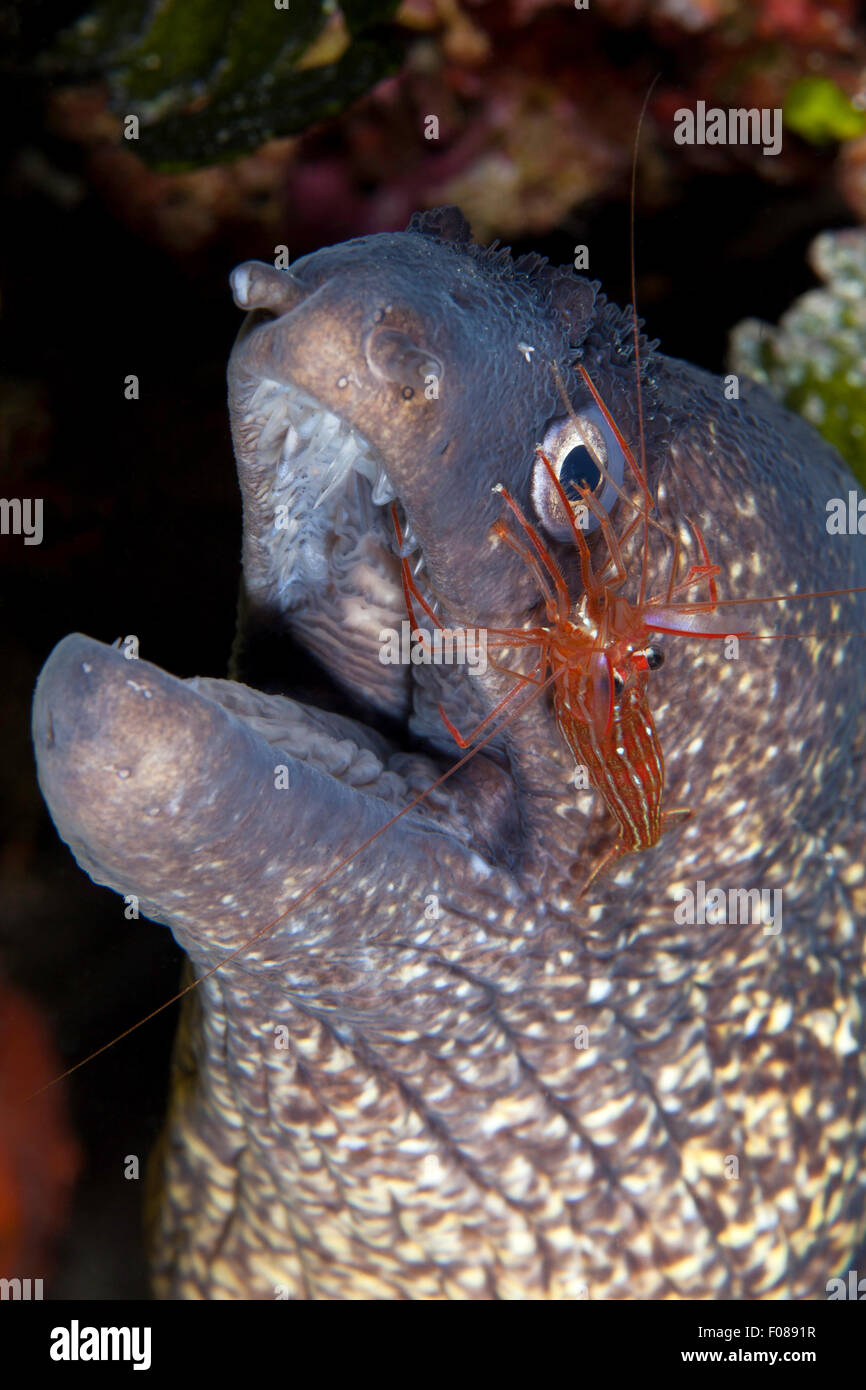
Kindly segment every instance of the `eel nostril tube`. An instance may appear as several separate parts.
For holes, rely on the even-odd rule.
[[[269,264],[257,261],[246,261],[237,266],[231,273],[229,279],[235,303],[239,308],[249,310],[264,309],[280,315],[295,307],[305,296],[306,292],[288,271],[280,270]]]

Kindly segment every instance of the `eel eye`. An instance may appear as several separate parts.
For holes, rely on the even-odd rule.
[[[580,408],[573,416],[558,417],[547,428],[539,450],[548,458],[561,485],[573,507],[581,505],[581,489],[587,490],[606,512],[611,512],[624,476],[624,455],[601,411],[593,403]],[[557,540],[572,540],[572,531],[560,498],[539,453],[532,469],[531,495],[537,517],[549,535]],[[589,533],[599,528],[601,519],[586,507],[576,514],[582,530]]]

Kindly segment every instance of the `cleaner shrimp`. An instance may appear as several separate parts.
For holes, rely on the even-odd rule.
[[[566,518],[578,554],[583,594],[573,603],[562,569],[514,497],[501,485],[495,486],[516,523],[516,530],[499,520],[493,532],[525,562],[536,578],[546,610],[547,626],[487,630],[488,647],[536,647],[540,653],[530,674],[511,672],[517,684],[472,731],[463,736],[440,706],[442,721],[460,748],[467,749],[526,685],[553,685],[553,712],[559,732],[618,824],[617,839],[587,877],[583,893],[606,867],[625,854],[654,847],[663,833],[690,815],[688,808],[661,810],[666,767],[648,698],[649,674],[663,665],[664,649],[653,641],[653,634],[676,633],[718,641],[750,634],[696,630],[689,620],[696,612],[714,612],[719,602],[715,580],[721,568],[711,563],[701,529],[689,523],[703,563],[691,565],[684,578],[677,579],[681,551],[679,537],[670,537],[673,546],[666,592],[646,599],[647,534],[651,526],[663,530],[651,516],[651,499],[643,467],[639,465],[582,364],[578,370],[619,445],[640,492],[642,502],[619,536],[608,514],[587,483],[571,485],[575,499],[569,499],[552,461],[540,446],[536,452],[536,487],[542,469],[560,515]],[[623,547],[639,526],[645,532],[638,601],[631,603],[619,593],[629,577]],[[444,625],[419,589],[406,558],[402,559],[402,579],[408,614],[417,630],[413,599],[440,631]],[[595,517],[609,553],[597,570],[584,531],[575,519],[580,510]],[[588,436],[583,441],[601,477],[620,493]],[[683,597],[703,583],[708,586],[708,602],[689,602]],[[395,506],[392,514],[399,548],[403,536]],[[554,369],[558,385],[575,424],[577,420],[563,392],[560,374]]]
[[[710,641],[777,640],[789,635],[726,629],[708,630],[696,625],[697,614],[714,615],[721,606],[837,597],[863,591],[860,587],[753,598],[719,598],[716,581],[723,570],[711,561],[702,531],[685,517],[700,559],[678,578],[683,543],[656,520],[643,458],[639,463],[582,363],[576,368],[618,444],[639,491],[640,503],[631,503],[613,479],[566,397],[559,370],[552,366],[560,395],[599,476],[635,513],[619,534],[597,493],[588,484],[571,482],[569,498],[554,464],[541,446],[537,446],[532,493],[537,492],[539,475],[545,477],[560,517],[565,518],[577,553],[583,593],[573,602],[562,568],[519,503],[502,484],[494,485],[513,519],[511,527],[500,519],[492,531],[520,557],[535,577],[546,614],[546,625],[486,629],[488,649],[534,648],[539,654],[528,674],[492,663],[513,680],[513,686],[474,728],[462,734],[440,704],[440,719],[460,749],[469,749],[482,732],[487,743],[510,720],[505,711],[526,687],[553,689],[552,709],[558,731],[574,757],[575,765],[602,798],[618,829],[615,840],[592,869],[581,890],[584,895],[600,874],[624,855],[654,848],[662,835],[691,816],[689,807],[662,809],[666,765],[649,701],[650,675],[665,663],[664,649],[653,637],[660,633]],[[662,533],[672,545],[665,593],[646,597],[649,531]],[[404,595],[411,623],[417,629],[416,603],[435,627],[446,630],[437,612],[422,593],[405,558],[401,562]],[[626,544],[638,529],[644,534],[637,597],[631,602],[620,594],[630,575],[624,557]],[[600,566],[595,565],[584,527],[588,516],[594,517],[608,552]],[[701,601],[685,597],[700,585],[707,585],[708,598]],[[392,513],[399,549],[403,538],[396,507]],[[634,319],[636,375],[639,381],[638,329]]]

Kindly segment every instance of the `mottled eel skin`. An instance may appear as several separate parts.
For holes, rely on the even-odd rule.
[[[863,641],[744,643],[739,660],[725,661],[718,644],[670,638],[650,691],[670,776],[666,805],[691,805],[694,818],[577,894],[614,830],[595,795],[577,791],[545,696],[499,739],[266,936],[195,991],[179,1038],[176,1082],[155,1182],[163,1197],[151,1220],[155,1287],[164,1298],[820,1298],[862,1236],[866,1133],[862,1005],[864,740]],[[231,356],[230,401],[244,507],[245,627],[239,670],[263,631],[289,627],[363,706],[412,724],[416,752],[355,720],[226,680],[183,681],[79,634],[60,642],[40,675],[33,721],[41,785],[60,834],[95,881],[140,897],[144,914],[169,926],[200,974],[264,925],[387,820],[454,755],[435,712],[438,699],[465,729],[508,688],[500,673],[379,664],[378,631],[404,618],[387,501],[394,493],[417,542],[423,582],[462,623],[524,624],[539,599],[528,568],[490,533],[503,505],[490,486],[502,482],[528,511],[533,447],[563,409],[548,364],[559,361],[576,405],[587,401],[572,365],[578,351],[628,439],[638,439],[628,320],[589,282],[535,260],[481,250],[454,209],[416,219],[407,233],[367,237],[309,255],[287,273],[247,264],[232,277],[238,304],[252,309]],[[866,584],[863,540],[826,536],[825,501],[854,485],[838,458],[804,425],[751,385],[727,402],[719,379],[646,348],[643,357],[648,467],[667,526],[688,515],[702,528],[729,595]],[[701,880],[709,887],[783,889],[783,927],[676,924],[677,891]],[[738,628],[864,631],[863,607],[855,599],[736,611]],[[655,535],[649,593],[665,582],[667,549]],[[576,592],[580,581],[572,547],[552,542]],[[289,788],[275,786],[275,765],[289,767]]]

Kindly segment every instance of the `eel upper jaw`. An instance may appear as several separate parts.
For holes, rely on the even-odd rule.
[[[409,716],[412,671],[406,666],[383,664],[379,657],[383,629],[399,631],[407,613],[401,584],[400,557],[411,557],[412,568],[423,585],[423,558],[379,451],[360,432],[297,384],[264,376],[240,384],[245,408],[234,413],[233,430],[244,509],[244,584],[250,621],[291,633],[358,702],[402,721]],[[403,543],[398,548],[392,514],[396,501],[404,526]]]

